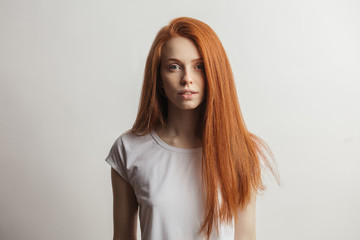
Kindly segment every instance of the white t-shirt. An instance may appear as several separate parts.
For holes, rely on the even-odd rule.
[[[203,239],[198,232],[203,221],[204,214],[201,184],[201,165],[202,148],[186,149],[171,146],[161,140],[154,130],[144,136],[135,136],[130,131],[126,131],[117,138],[111,148],[106,160],[120,175],[124,180],[130,183],[135,193],[139,206],[139,213],[141,233],[143,240],[198,240]],[[234,221],[231,226],[222,224],[220,230],[218,237],[214,229],[211,240],[234,240]]]

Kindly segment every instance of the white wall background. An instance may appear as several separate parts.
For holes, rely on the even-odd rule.
[[[360,239],[360,173],[360,43],[360,2],[355,0],[315,0],[187,1],[157,1],[13,0],[0,0],[0,190],[0,239],[15,240],[112,239],[112,200],[110,168],[104,160],[114,140],[124,131],[130,128],[136,116],[146,56],[157,31],[174,17],[189,16],[204,21],[214,29],[222,41],[233,68],[241,107],[249,129],[266,140],[276,156],[283,186],[269,183],[267,192],[259,198],[257,208],[257,235],[259,240]]]

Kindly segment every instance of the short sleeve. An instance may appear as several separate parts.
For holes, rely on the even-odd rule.
[[[105,160],[110,166],[116,170],[123,179],[127,182],[129,182],[128,175],[126,169],[126,161],[125,156],[126,156],[121,138],[120,136],[114,143],[111,148]]]

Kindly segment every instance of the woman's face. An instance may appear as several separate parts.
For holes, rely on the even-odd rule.
[[[178,36],[172,38],[163,46],[161,56],[161,68],[160,72],[162,83],[166,96],[169,101],[169,107],[177,108],[183,110],[191,110],[196,108],[201,104],[204,99],[205,89],[205,75],[203,61],[196,46],[191,39]]]

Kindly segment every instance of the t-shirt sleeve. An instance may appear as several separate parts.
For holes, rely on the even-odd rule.
[[[126,169],[126,161],[125,156],[126,156],[123,144],[121,138],[119,137],[114,143],[111,148],[105,160],[110,166],[116,170],[123,179],[127,182],[129,182],[128,175]]]

